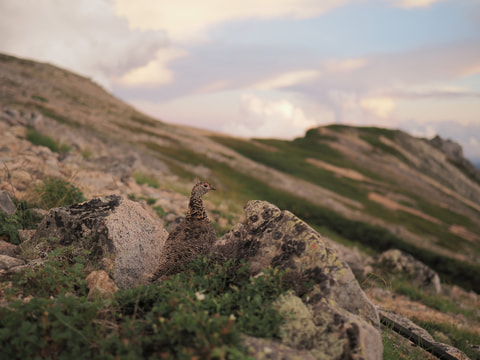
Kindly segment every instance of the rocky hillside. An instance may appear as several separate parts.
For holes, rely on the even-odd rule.
[[[457,310],[445,310],[444,305],[421,304],[426,308],[416,308],[428,295],[412,294],[401,285],[382,288],[368,277],[363,277],[367,293],[373,300],[413,318],[412,313],[422,312],[421,322],[440,318],[464,328],[479,329],[478,296],[469,290],[480,291],[480,174],[464,157],[458,144],[439,138],[429,140],[417,138],[400,131],[375,128],[361,128],[333,125],[309,130],[304,137],[289,141],[270,139],[240,139],[197,129],[171,125],[143,114],[108,93],[90,80],[50,65],[0,55],[0,158],[2,162],[0,190],[6,190],[19,200],[35,203],[39,197],[38,188],[48,178],[62,178],[81,190],[86,199],[115,194],[137,200],[152,216],[161,218],[169,231],[181,218],[187,206],[188,193],[194,178],[208,179],[219,189],[207,199],[207,209],[219,235],[225,234],[243,215],[242,208],[249,199],[265,200],[294,213],[322,234],[346,246],[336,245],[360,279],[374,268],[370,263],[377,253],[396,248],[414,256],[437,272],[444,287],[436,289],[437,294],[446,291],[446,301],[464,303],[469,312],[459,320]]]

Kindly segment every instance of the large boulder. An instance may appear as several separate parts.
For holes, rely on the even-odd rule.
[[[379,330],[379,317],[375,307],[363,292],[349,267],[321,235],[289,211],[282,211],[272,204],[262,201],[249,201],[245,207],[246,223],[238,223],[216,243],[213,257],[244,259],[250,261],[250,269],[253,275],[261,275],[262,269],[272,266],[288,269],[296,286],[296,294],[279,300],[279,309],[285,313],[293,313],[292,321],[288,321],[282,329],[282,343],[291,347],[308,351],[316,357],[328,359],[381,359],[383,350],[382,341]]]
[[[411,281],[416,286],[420,288],[432,291],[437,294],[441,292],[441,284],[439,276],[435,271],[409,254],[397,249],[390,249],[376,256],[370,258],[366,261],[369,266],[365,267],[367,272],[375,272],[376,276],[381,276],[390,280],[396,277],[405,277]]]
[[[40,239],[47,239],[56,238],[60,245],[71,245],[75,247],[88,250],[90,258],[98,263],[99,267],[106,270],[120,288],[127,288],[135,286],[145,281],[148,275],[156,269],[161,251],[168,234],[161,223],[153,218],[137,203],[117,195],[111,195],[100,198],[96,198],[90,201],[65,207],[51,209],[48,215],[43,219],[31,241],[35,243],[41,243]]]

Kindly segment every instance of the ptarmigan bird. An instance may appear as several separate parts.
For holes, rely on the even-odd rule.
[[[191,193],[188,210],[185,218],[169,235],[165,243],[157,270],[148,279],[152,282],[163,276],[174,274],[180,271],[181,267],[187,264],[193,260],[199,255],[206,255],[211,249],[216,240],[216,233],[214,228],[207,216],[203,203],[202,197],[211,190],[217,190],[213,186],[206,182],[197,182],[194,186]]]

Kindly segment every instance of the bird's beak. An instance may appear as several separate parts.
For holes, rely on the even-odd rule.
[[[215,190],[217,189],[213,186],[211,186],[211,190]]]

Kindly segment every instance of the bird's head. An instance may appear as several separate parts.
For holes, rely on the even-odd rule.
[[[197,195],[202,196],[209,192],[211,190],[216,190],[216,188],[207,182],[202,182],[198,181],[194,186],[192,190],[192,194],[196,194]]]

